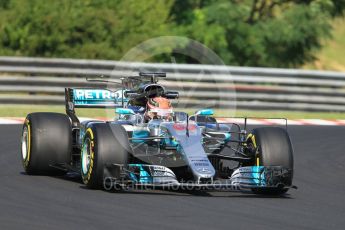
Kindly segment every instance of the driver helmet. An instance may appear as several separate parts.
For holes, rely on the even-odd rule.
[[[167,98],[161,97],[155,97],[153,98],[149,98],[147,103],[147,107],[145,115],[146,120],[159,119],[161,119],[165,121],[171,121],[173,118],[173,109],[171,103]]]

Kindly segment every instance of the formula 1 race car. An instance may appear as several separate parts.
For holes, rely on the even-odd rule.
[[[179,97],[178,92],[167,91],[162,85],[158,84],[158,78],[165,77],[165,73],[140,73],[139,76],[122,78],[121,88],[116,90],[89,88],[65,88],[66,114],[53,113],[30,113],[25,120],[22,133],[22,156],[23,166],[27,174],[52,175],[61,175],[71,172],[80,173],[83,182],[87,187],[97,189],[128,189],[132,187],[169,188],[184,188],[216,190],[250,190],[255,193],[280,195],[285,193],[292,187],[293,169],[293,150],[287,131],[279,127],[258,127],[248,133],[245,117],[243,128],[239,124],[218,122],[211,109],[201,109],[191,116],[184,112],[173,111],[170,101]],[[118,116],[111,121],[88,120],[80,122],[75,112],[75,108],[113,108]]]

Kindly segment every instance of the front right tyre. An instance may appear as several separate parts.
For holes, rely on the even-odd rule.
[[[60,164],[65,164],[70,162],[70,160],[72,145],[71,123],[67,115],[56,113],[31,113],[26,118],[23,125],[21,144],[21,155],[23,167],[27,174],[46,175],[60,175],[66,173],[62,170],[58,169],[53,165]]]

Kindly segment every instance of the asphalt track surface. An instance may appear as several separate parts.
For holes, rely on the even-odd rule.
[[[294,184],[298,186],[298,190],[290,190],[285,197],[266,197],[248,194],[224,192],[205,194],[192,194],[162,191],[139,191],[123,193],[113,193],[86,189],[78,179],[24,175],[20,160],[20,141],[21,125],[1,125],[0,133],[0,229],[112,229],[209,229],[335,229],[345,229],[345,127],[325,126],[290,126],[289,130],[295,150],[295,171]]]

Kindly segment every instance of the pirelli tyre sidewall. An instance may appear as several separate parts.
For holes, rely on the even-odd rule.
[[[255,155],[254,164],[256,166],[282,166],[291,169],[293,173],[294,164],[293,159],[293,148],[288,134],[286,130],[279,127],[261,127],[253,130],[253,133],[249,134],[248,139],[254,147],[257,147],[257,151]],[[281,188],[268,189],[262,188],[264,189],[253,189],[253,192],[260,194],[278,195],[286,193],[289,189],[279,189]],[[290,186],[293,178],[291,173]]]
[[[65,173],[65,172],[54,167],[54,165],[59,164],[69,163],[72,145],[71,126],[70,120],[67,115],[56,113],[31,113],[26,118],[23,125],[21,143],[21,157],[24,169],[27,174],[52,175],[60,175]]]
[[[93,123],[86,130],[81,149],[81,172],[83,183],[88,187],[92,189],[103,189],[104,178],[113,177],[117,180],[119,175],[112,175],[107,169],[107,165],[118,164],[126,166],[130,150],[129,142],[127,134],[124,128],[120,124],[100,123]]]
[[[31,131],[31,125],[29,120],[28,117],[27,117],[24,122],[22,133],[21,144],[21,149],[23,168],[24,166],[25,172],[28,169],[31,157]]]

